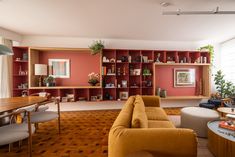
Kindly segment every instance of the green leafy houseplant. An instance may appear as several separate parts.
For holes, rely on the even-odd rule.
[[[211,63],[213,66],[214,56],[214,47],[211,45],[205,45],[207,46],[203,46],[198,49],[199,50],[201,51],[204,50],[208,51],[210,55]]]
[[[228,81],[227,82],[224,78],[225,74],[224,76],[221,70],[219,70],[215,75],[214,81],[215,81],[216,88],[219,93],[221,98],[232,97],[234,97],[235,93],[235,87],[232,82]]]
[[[45,84],[47,85],[45,86],[53,86],[54,81],[54,77],[50,76],[46,76],[48,77],[45,77],[43,81],[44,83]]]
[[[91,44],[93,45],[88,46],[91,50],[91,54],[94,55],[101,52],[102,50],[103,48],[104,50],[104,42],[100,40],[96,40],[98,41],[95,41]]]

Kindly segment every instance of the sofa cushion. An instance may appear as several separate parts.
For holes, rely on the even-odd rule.
[[[163,121],[149,120],[148,123],[148,127],[151,128],[175,128],[174,124],[170,121]]]
[[[148,121],[145,111],[144,103],[141,97],[142,96],[137,95],[135,99],[133,112],[132,119],[132,128],[148,128]]]
[[[168,121],[169,119],[167,115],[163,109],[159,107],[145,107],[145,110],[148,120],[163,120]]]

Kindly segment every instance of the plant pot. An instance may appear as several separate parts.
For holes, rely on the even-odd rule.
[[[95,85],[99,82],[87,82],[92,86],[97,86]]]

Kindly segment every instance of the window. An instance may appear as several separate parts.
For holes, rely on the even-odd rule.
[[[225,79],[234,83],[235,85],[235,39],[234,39],[227,41],[222,44],[221,51],[221,69],[225,75]]]

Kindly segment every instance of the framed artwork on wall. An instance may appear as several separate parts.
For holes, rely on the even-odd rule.
[[[191,68],[174,68],[174,87],[195,87],[195,69]]]
[[[70,78],[70,60],[68,59],[49,59],[49,69],[52,69],[50,70],[49,70],[49,74],[55,78]]]

